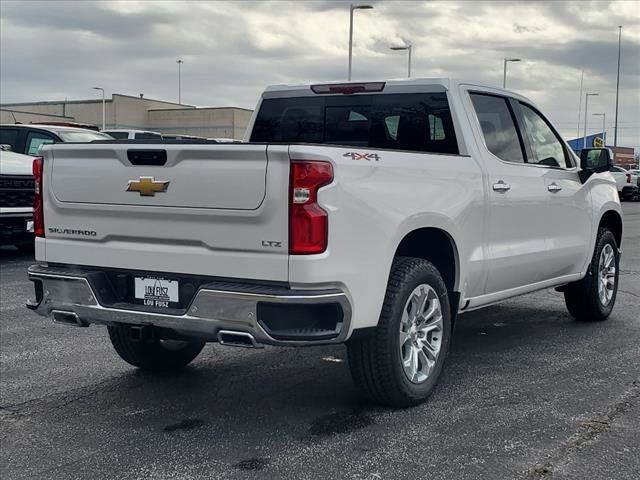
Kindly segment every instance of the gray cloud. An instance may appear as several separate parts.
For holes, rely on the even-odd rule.
[[[349,1],[277,2],[21,2],[3,1],[0,23],[0,102],[86,98],[96,95],[90,88],[97,84],[110,91],[170,100],[177,96],[177,58],[183,58],[183,101],[197,105],[232,105],[251,107],[267,84],[345,79]],[[592,100],[592,111],[606,111],[611,136],[614,106],[618,24],[624,24],[620,113],[620,136],[626,144],[640,145],[640,4],[636,2],[395,2],[375,1],[373,10],[355,12],[354,55],[354,77],[363,79],[398,78],[406,73],[406,53],[389,51],[388,46],[405,41],[414,44],[414,76],[450,76],[493,84],[501,84],[503,56],[521,56],[522,63],[509,65],[509,86],[536,101],[567,137],[575,136],[580,72],[585,69],[585,88],[596,89],[601,95]],[[599,121],[592,119],[593,132]]]

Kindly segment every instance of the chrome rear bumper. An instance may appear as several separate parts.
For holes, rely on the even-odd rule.
[[[36,284],[36,300],[27,302],[27,307],[44,317],[50,317],[59,322],[85,326],[89,324],[122,324],[166,328],[181,334],[203,338],[215,342],[219,331],[244,332],[250,334],[258,344],[281,345],[311,345],[343,342],[348,334],[351,317],[351,306],[345,293],[339,290],[295,290],[281,287],[277,289],[252,285],[242,288],[231,289],[229,284],[212,282],[202,286],[195,294],[189,305],[182,314],[167,314],[154,311],[145,311],[140,307],[105,306],[99,301],[102,286],[96,278],[96,270],[34,265],[28,269],[29,278]],[[292,322],[300,308],[325,308],[332,305],[331,311],[337,311],[334,331],[327,335],[311,335],[302,339],[270,332],[264,321],[259,321],[265,310],[261,305],[268,305],[271,312],[287,312],[289,307],[293,313]],[[74,322],[59,321],[70,317]]]

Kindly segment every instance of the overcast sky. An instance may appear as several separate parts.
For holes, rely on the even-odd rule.
[[[347,67],[349,1],[287,2],[137,2],[131,1],[105,2],[1,1],[0,6],[0,102],[97,98],[91,86],[102,86],[108,94],[121,93],[177,101],[177,58],[183,58],[182,102],[199,106],[236,106],[252,108],[262,90],[267,84],[311,82],[346,79]],[[522,63],[509,63],[508,86],[535,101],[567,138],[576,137],[580,75],[584,68],[584,89],[601,94],[590,99],[590,112],[606,112],[608,136],[613,140],[618,32],[617,25],[623,25],[622,70],[618,144],[640,147],[640,1],[599,2],[428,2],[370,1],[375,9],[355,11],[353,79],[399,78],[406,75],[406,52],[391,52],[388,46],[409,41],[413,46],[413,77],[451,76],[500,86],[504,56],[523,58]],[[600,131],[601,117],[589,116],[589,132]]]

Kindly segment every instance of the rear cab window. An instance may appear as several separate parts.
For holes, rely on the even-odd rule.
[[[18,146],[19,130],[16,128],[6,127],[2,127],[0,130],[0,145],[10,145],[11,151],[19,153],[19,144]]]
[[[98,140],[110,140],[113,138],[111,136],[103,133],[88,130],[86,131],[57,131],[58,136],[65,142],[87,143]]]
[[[337,95],[263,99],[255,121],[250,141],[264,143],[309,143],[412,151],[430,153],[459,154],[458,145],[446,92],[430,93],[412,93]]]

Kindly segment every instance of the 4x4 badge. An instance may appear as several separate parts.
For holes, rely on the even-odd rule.
[[[130,191],[139,192],[141,196],[154,196],[156,192],[165,192],[167,189],[170,182],[168,181],[155,181],[153,177],[140,177],[139,180],[130,180],[127,187],[126,191]]]
[[[349,152],[342,155],[345,157],[349,157],[353,160],[365,160],[369,161],[373,160],[375,161],[379,161],[382,159],[381,158],[378,154],[374,153],[365,153]]]

